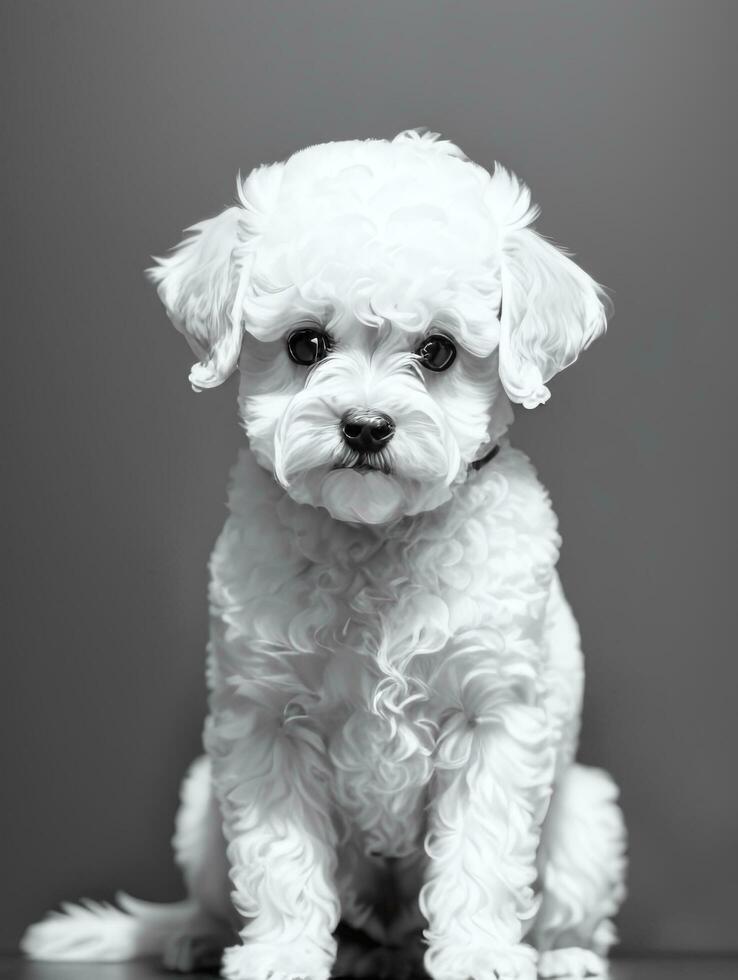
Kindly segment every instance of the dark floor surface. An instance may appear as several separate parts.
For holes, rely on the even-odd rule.
[[[51,963],[31,963],[16,957],[0,957],[0,980],[160,980],[177,976],[161,969],[157,964],[141,961],[134,963],[115,964]],[[738,980],[738,958],[676,956],[641,959],[618,959],[611,964],[610,980]],[[192,980],[212,980],[212,974],[188,974]]]

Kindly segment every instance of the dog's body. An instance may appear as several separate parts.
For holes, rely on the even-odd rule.
[[[243,451],[232,475],[228,518],[211,561],[210,712],[205,731],[206,758],[196,763],[185,784],[174,846],[191,894],[187,902],[163,910],[124,899],[125,913],[103,907],[76,908],[31,927],[24,948],[39,958],[115,959],[160,950],[183,933],[206,934],[230,924],[244,942],[225,950],[223,974],[241,980],[325,979],[334,965],[338,920],[371,937],[380,949],[345,948],[338,969],[359,976],[372,969],[415,966],[424,930],[426,970],[437,980],[521,978],[602,972],[623,890],[624,832],[610,777],[574,764],[584,676],[577,630],[555,571],[559,541],[549,501],[527,460],[504,440],[512,399],[531,407],[547,398],[545,383],[604,327],[601,294],[585,274],[528,228],[533,216],[527,191],[501,168],[492,178],[450,145],[411,133],[390,142],[328,144],[251,175],[241,191],[241,205],[206,223],[153,273],[170,316],[203,359],[190,376],[196,388],[216,385],[234,369],[244,335],[240,407],[253,452]]]

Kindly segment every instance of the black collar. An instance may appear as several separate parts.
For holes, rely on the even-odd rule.
[[[480,470],[484,466],[493,459],[498,453],[500,449],[499,444],[495,444],[482,458],[473,461],[470,465],[470,468],[476,471]]]

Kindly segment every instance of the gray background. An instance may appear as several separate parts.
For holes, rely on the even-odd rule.
[[[438,129],[486,165],[498,158],[528,180],[544,209],[540,228],[576,251],[585,267],[615,291],[616,315],[609,335],[555,382],[549,406],[520,418],[513,436],[533,457],[554,498],[564,535],[563,576],[582,628],[589,663],[582,758],[610,768],[620,782],[631,833],[631,897],[620,920],[625,949],[734,949],[738,944],[735,889],[738,872],[738,817],[735,625],[735,231],[735,45],[738,5],[730,2],[300,2],[6,2],[2,6],[2,73],[6,76],[2,149],[3,409],[5,460],[2,722],[4,758],[0,945],[14,946],[21,926],[64,897],[109,897],[117,886],[151,899],[174,899],[181,889],[167,849],[179,778],[197,748],[202,717],[207,555],[223,519],[226,473],[242,438],[235,422],[235,384],[196,397],[185,380],[191,358],[141,274],[150,257],[178,241],[180,229],[230,203],[237,173],[321,140],[391,135],[413,124]]]

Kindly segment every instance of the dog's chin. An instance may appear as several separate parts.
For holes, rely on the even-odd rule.
[[[323,477],[320,487],[320,503],[336,520],[366,524],[386,524],[402,516],[405,512],[405,495],[399,480],[395,476],[376,470],[360,470],[353,468],[343,468],[330,471]]]
[[[373,469],[345,467],[346,468],[315,469],[304,474],[302,478],[290,483],[287,491],[297,502],[325,508],[332,517],[339,521],[367,525],[385,525],[401,518],[433,509],[449,499],[452,491],[445,481],[439,480],[430,482],[420,481]]]

